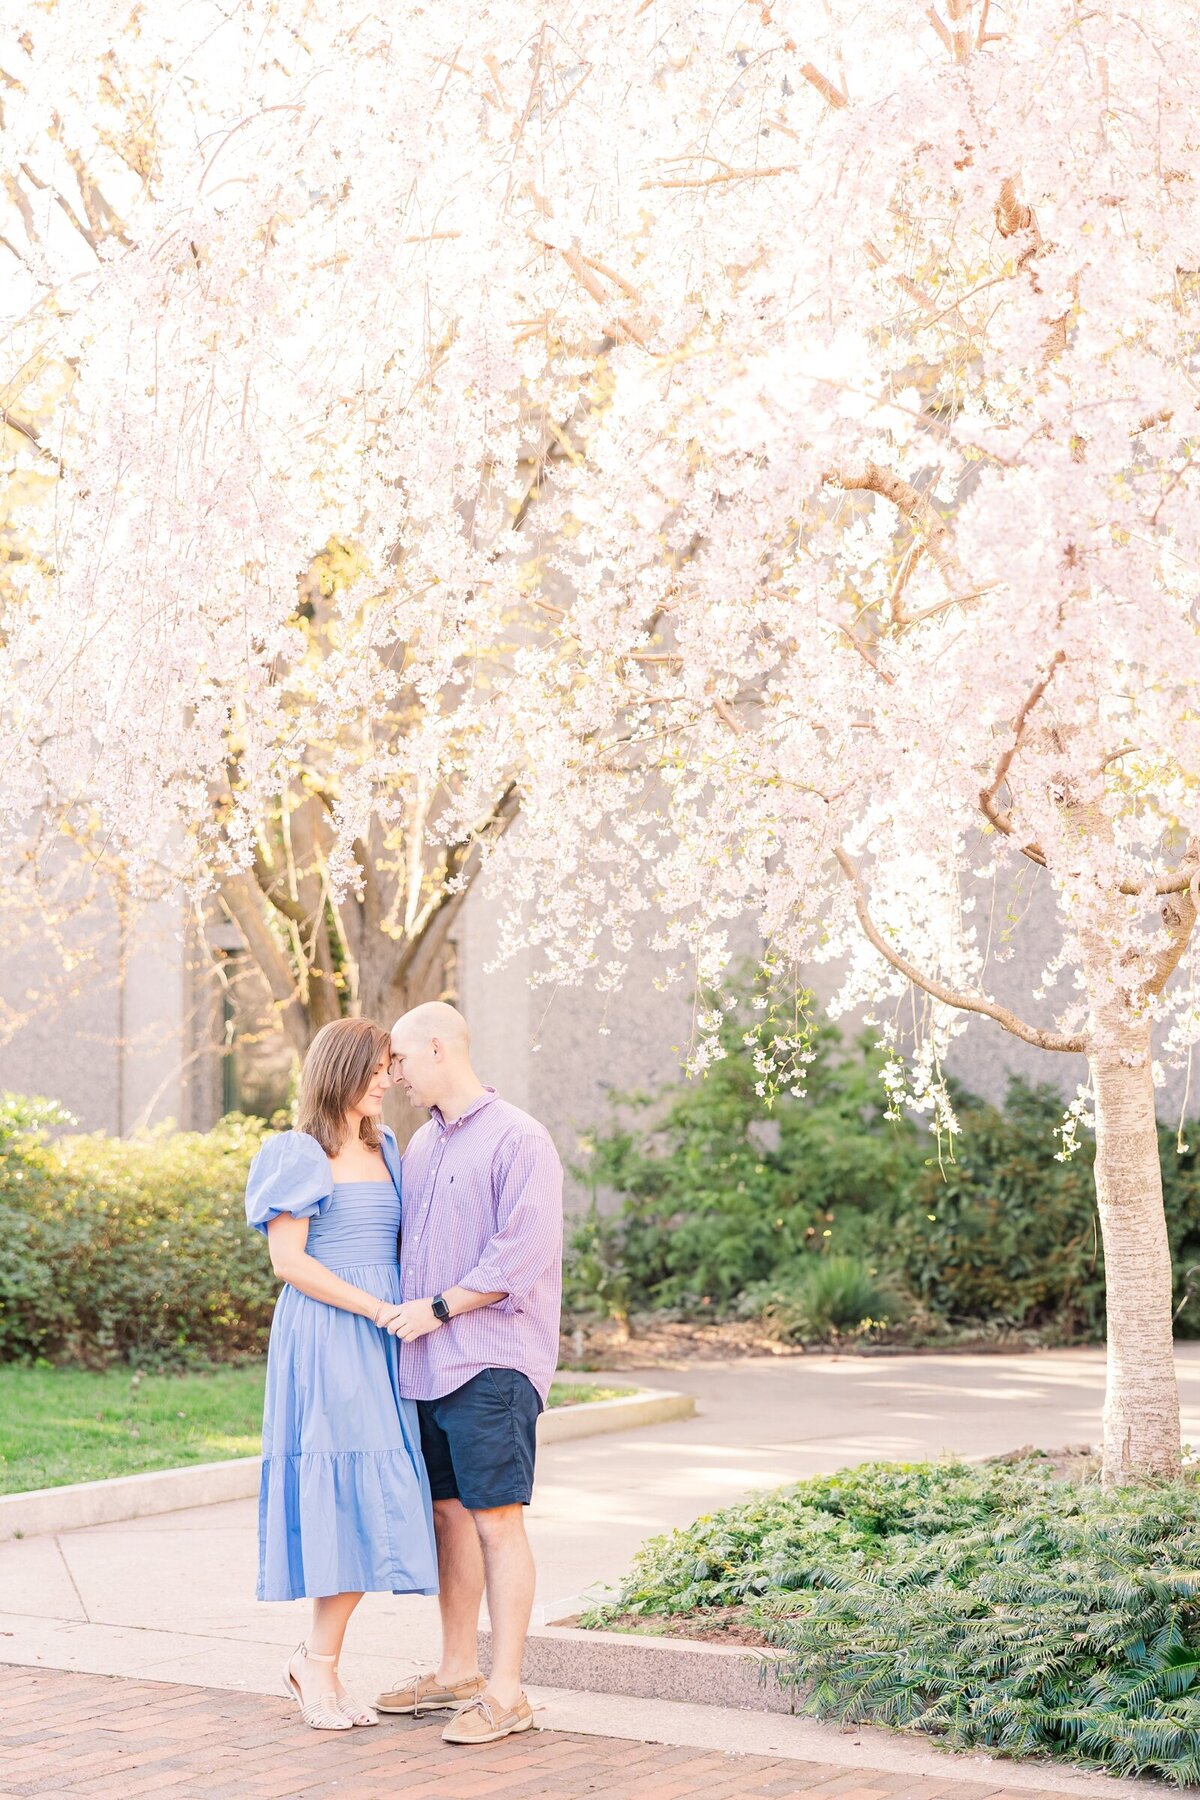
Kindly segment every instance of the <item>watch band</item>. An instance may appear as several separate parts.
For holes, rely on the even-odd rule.
[[[431,1304],[434,1315],[442,1323],[448,1322],[451,1317],[450,1309],[443,1295],[439,1293],[433,1297]]]

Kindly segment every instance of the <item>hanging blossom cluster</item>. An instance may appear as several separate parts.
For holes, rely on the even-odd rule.
[[[536,946],[548,978],[617,984],[637,936],[657,944],[663,977],[719,991],[746,911],[790,965],[836,964],[841,1004],[893,1024],[919,980],[918,1054],[896,1091],[953,1130],[939,1067],[966,1005],[1038,1044],[1087,1050],[1164,1024],[1172,1054],[1186,1055],[1196,1024],[1171,980],[1194,921],[1200,868],[1195,347],[1200,274],[1200,20],[1188,6],[963,0],[944,15],[891,0],[554,8],[447,5],[390,15],[246,2],[239,7],[22,13],[3,132],[32,175],[2,230],[19,297],[8,321],[12,404],[31,434],[4,444],[24,496],[5,606],[2,688],[7,824],[86,793],[127,852],[180,840],[237,738],[243,806],[186,839],[192,858],[250,856],[253,795],[274,783],[303,729],[281,701],[295,654],[297,572],[333,534],[355,543],[364,571],[344,602],[359,621],[312,696],[313,728],[331,738],[407,683],[431,722],[348,770],[339,819],[347,835],[403,757],[422,780],[454,761],[464,821],[515,775],[524,823],[498,850],[511,907],[507,943]],[[1026,870],[1059,920],[1062,993],[998,999],[1010,937],[988,913]],[[694,1060],[715,1054],[723,1005],[714,1005]],[[471,676],[484,653],[500,658],[484,692]]]
[[[521,563],[509,550],[515,514],[539,481],[595,367],[594,300],[571,275],[572,207],[547,220],[544,188],[563,152],[560,116],[579,72],[516,5],[348,13],[337,4],[121,5],[20,7],[3,0],[3,142],[10,178],[0,208],[6,411],[0,742],[3,826],[10,840],[47,813],[75,824],[91,808],[100,839],[137,869],[165,861],[188,877],[253,859],[255,821],[316,739],[347,745],[335,802],[345,844],[397,778],[430,786],[477,729],[476,657],[527,603]],[[315,676],[305,668],[304,576],[331,542],[352,546],[357,576],[336,598],[344,626]],[[354,748],[366,716],[409,709],[416,720],[397,741]],[[232,805],[212,806],[234,762]]]

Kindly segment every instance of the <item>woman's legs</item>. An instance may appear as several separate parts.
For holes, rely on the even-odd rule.
[[[338,1674],[338,1663],[348,1622],[362,1597],[361,1591],[313,1599],[312,1625],[306,1644],[313,1657],[333,1657],[333,1662],[316,1662],[299,1655],[293,1658],[292,1669],[307,1704],[315,1704],[322,1696],[332,1693],[340,1698],[344,1692]]]

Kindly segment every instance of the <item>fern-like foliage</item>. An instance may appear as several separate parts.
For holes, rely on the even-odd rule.
[[[787,1652],[778,1676],[815,1715],[925,1731],[953,1746],[1017,1755],[1047,1754],[1105,1768],[1116,1775],[1153,1774],[1184,1787],[1200,1783],[1200,1488],[1194,1480],[1112,1492],[1053,1481],[1031,1461],[983,1469],[954,1463],[865,1465],[753,1498],[644,1546],[615,1599],[588,1620],[598,1625],[615,1612],[647,1615],[746,1606],[770,1642]]]

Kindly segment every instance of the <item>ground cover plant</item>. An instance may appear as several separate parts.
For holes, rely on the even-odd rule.
[[[778,1676],[815,1716],[920,1729],[956,1748],[984,1748],[1010,1755],[1045,1754],[1104,1767],[1116,1775],[1153,1774],[1185,1787],[1200,1781],[1200,1487],[1194,1479],[1105,1491],[1097,1484],[1056,1481],[1035,1456],[1021,1463],[979,1467],[959,1463],[869,1464],[762,1494],[645,1544],[612,1601],[584,1616],[590,1626],[708,1614],[716,1624],[733,1609],[785,1653]]]
[[[100,1371],[9,1365],[0,1369],[0,1494],[259,1454],[264,1378],[263,1360],[256,1359],[163,1375],[116,1367]],[[548,1403],[553,1408],[619,1398],[635,1391],[627,1386],[576,1382],[552,1384]]]

